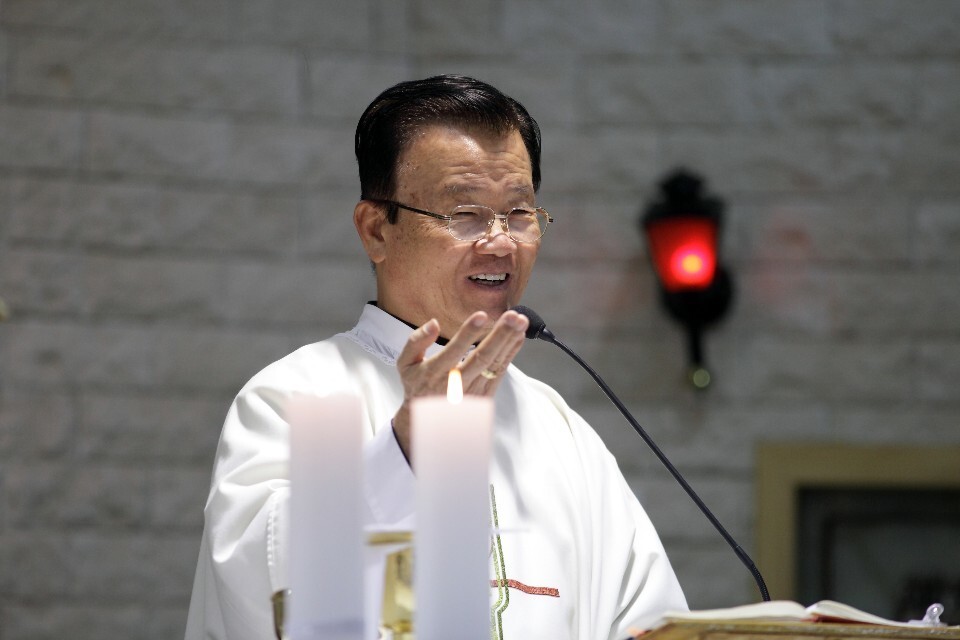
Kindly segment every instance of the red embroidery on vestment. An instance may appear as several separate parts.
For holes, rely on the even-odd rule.
[[[516,589],[522,592],[533,595],[540,595],[554,597],[559,597],[559,590],[555,588],[545,587],[538,587],[530,586],[513,579],[501,580],[491,579],[491,587],[505,586]]]

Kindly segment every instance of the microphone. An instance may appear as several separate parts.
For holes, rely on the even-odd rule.
[[[763,601],[770,601],[770,596],[765,582],[759,570],[749,556],[724,527],[667,457],[600,376],[579,356],[562,342],[547,328],[544,320],[534,310],[522,305],[517,305],[511,309],[525,316],[530,320],[526,333],[526,339],[539,339],[554,344],[576,361],[597,383],[605,394],[621,413],[720,534],[754,578]]]

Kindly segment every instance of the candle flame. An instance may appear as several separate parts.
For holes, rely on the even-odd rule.
[[[460,403],[463,398],[463,393],[462,378],[460,370],[456,367],[450,370],[448,379],[447,398],[450,403]]]

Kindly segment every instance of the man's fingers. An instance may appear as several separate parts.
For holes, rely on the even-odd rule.
[[[431,359],[431,363],[446,372],[457,366],[471,347],[483,333],[488,317],[485,312],[479,311],[471,315],[457,331],[441,352]]]
[[[525,331],[528,324],[527,318],[512,311],[508,311],[500,318],[492,331],[480,344],[472,355],[487,370],[496,371],[506,367],[510,362],[525,340]]]
[[[470,317],[441,351],[429,359],[425,358],[427,349],[437,341],[440,329],[439,322],[434,318],[417,329],[411,335],[397,359],[397,367],[403,381],[406,397],[414,397],[436,393],[445,388],[449,370],[457,366],[472,344],[482,335],[488,316],[483,312],[477,312]]]
[[[488,320],[488,316],[485,312],[479,311],[472,314],[461,326],[447,344],[452,346],[456,349],[462,349],[461,353],[465,352],[475,343],[477,338],[482,334]]]
[[[499,377],[517,354],[524,343],[528,321],[524,316],[508,310],[498,321],[490,333],[466,359],[461,367],[465,378],[471,382],[486,383]]]
[[[405,369],[422,361],[426,351],[429,346],[434,343],[439,335],[439,322],[435,319],[431,319],[413,332],[399,355],[397,359],[397,365],[401,370]]]
[[[426,351],[439,337],[439,322],[431,320],[413,332],[397,359],[397,366],[404,380],[405,392],[411,397],[435,392],[439,385],[446,385],[447,371],[458,366],[463,374],[464,388],[466,392],[483,395],[491,395],[498,385],[499,379],[522,347],[529,322],[526,317],[508,310],[497,321],[494,326],[476,347],[472,348],[485,332],[489,316],[483,312],[476,312],[469,317],[439,353],[425,361]]]
[[[525,337],[513,343],[511,347],[501,354],[502,362],[504,362],[503,368],[505,369],[508,364],[510,364],[519,352],[524,344],[526,338]]]

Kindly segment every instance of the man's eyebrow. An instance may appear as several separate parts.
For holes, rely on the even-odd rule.
[[[477,186],[467,183],[452,183],[444,186],[444,191],[451,195],[471,194],[481,190],[483,187]],[[525,197],[532,197],[535,193],[532,186],[523,184],[515,184],[507,189],[514,194]]]
[[[519,195],[530,197],[534,196],[534,191],[532,186],[524,184],[516,184],[512,189],[513,192]]]

